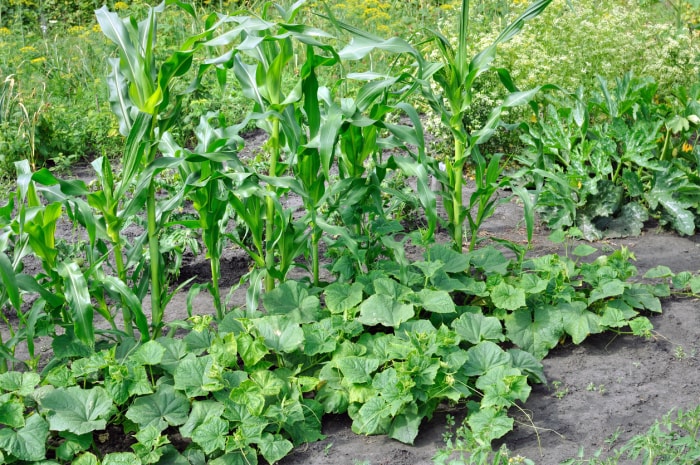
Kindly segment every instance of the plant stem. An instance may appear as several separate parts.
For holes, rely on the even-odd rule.
[[[158,337],[162,328],[163,310],[161,306],[161,279],[159,243],[156,218],[155,183],[152,179],[148,187],[147,207],[148,237],[151,279],[151,306],[153,333],[152,338],[154,339]]]
[[[274,267],[275,258],[273,244],[275,205],[272,195],[276,187],[268,183],[267,188],[270,193],[266,199],[266,222],[265,245],[265,261],[267,272],[265,278],[265,287],[266,291],[271,291],[274,287],[274,278],[270,272]],[[269,167],[269,177],[276,177],[277,163],[280,154],[279,139],[280,124],[279,119],[274,118],[272,122],[272,132],[270,141],[272,150]]]
[[[315,217],[315,213],[312,217],[312,233],[311,237],[312,243],[312,267],[313,281],[315,286],[319,286],[319,246],[320,232],[316,226]]]
[[[218,320],[222,320],[224,316],[221,300],[219,285],[220,273],[220,261],[219,257],[212,257],[210,260],[211,271],[212,275],[212,296],[214,303]]]
[[[118,244],[114,244],[114,249],[115,261],[117,269],[117,273],[120,280],[125,284],[127,280],[125,268],[122,253],[122,245],[117,243]],[[133,323],[133,317],[128,305],[126,303],[124,299],[122,299],[122,311],[124,322],[124,330],[128,336],[132,337],[134,336]]]
[[[452,168],[453,184],[452,201],[453,199],[453,210],[452,214],[454,230],[453,233],[454,249],[459,252],[463,252],[463,227],[461,217],[463,206],[462,194],[463,178],[462,169],[463,171],[463,162],[465,151],[463,142],[455,137],[455,156]]]

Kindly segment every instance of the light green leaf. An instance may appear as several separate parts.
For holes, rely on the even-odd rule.
[[[579,301],[568,303],[562,303],[556,306],[560,309],[562,316],[563,328],[572,338],[573,344],[579,344],[587,337],[591,334],[596,334],[601,332],[600,321],[600,317],[596,314],[588,310],[586,303]]]
[[[604,311],[600,321],[601,326],[608,328],[616,328],[623,327],[627,325],[627,321],[624,317],[622,312],[618,309],[613,307],[607,306]]]
[[[263,303],[268,315],[287,315],[288,318],[301,323],[313,322],[318,320],[320,309],[320,303],[318,297],[309,294],[309,290],[296,281],[291,280],[285,282],[271,291],[267,292],[263,295]]]
[[[350,44],[338,52],[341,60],[358,60],[363,58],[371,52],[376,49],[387,51],[394,53],[403,53],[416,54],[415,49],[402,39],[395,37],[382,41],[374,40],[366,37],[354,36]]]
[[[505,317],[507,337],[521,348],[529,352],[540,361],[549,351],[556,346],[563,332],[562,318],[557,308],[550,306],[540,306],[533,311],[526,308],[516,310]]]
[[[267,346],[271,349],[280,352],[293,352],[301,348],[304,341],[304,333],[299,323],[291,320],[282,315],[271,315],[251,320],[264,339]]]
[[[651,291],[649,287],[642,284],[632,284],[625,289],[621,299],[633,308],[642,309],[646,309],[658,313],[662,312],[662,308],[660,300]]]
[[[519,369],[503,365],[499,365],[490,369],[476,380],[475,386],[482,391],[484,395],[481,401],[481,408],[495,407],[500,408],[509,408],[517,399],[525,403],[530,393],[531,389],[527,382],[527,376],[523,375]]]
[[[344,313],[354,308],[361,303],[363,286],[357,282],[350,284],[336,282],[328,286],[324,291],[325,297],[325,302],[327,307],[331,313]]]
[[[216,451],[225,449],[227,436],[230,428],[228,422],[218,417],[209,418],[209,419],[195,429],[192,435],[192,440],[201,447],[206,454],[210,454]]]
[[[265,406],[265,396],[263,395],[261,387],[253,381],[249,379],[244,381],[236,388],[232,390],[228,398],[244,406],[246,410],[249,414],[257,417],[261,416]]]
[[[584,257],[592,254],[598,251],[598,249],[586,244],[580,244],[572,251],[573,255],[581,257]]]
[[[518,349],[509,349],[507,353],[511,356],[512,362],[512,366],[519,369],[522,373],[527,374],[529,378],[531,378],[533,382],[543,384],[547,382],[544,373],[542,363],[537,360],[533,355],[528,352]]]
[[[471,264],[481,269],[487,273],[496,273],[504,276],[507,273],[510,262],[499,250],[492,246],[487,246],[482,248],[481,248],[467,254]]]
[[[258,453],[252,448],[247,446],[235,452],[227,453],[222,456],[208,462],[207,465],[258,465]]]
[[[514,422],[512,418],[508,417],[506,412],[502,409],[490,408],[483,408],[471,414],[468,419],[467,422],[473,433],[477,441],[481,446],[490,447],[492,441],[499,438],[512,431]]]
[[[25,425],[24,412],[24,405],[21,401],[14,399],[4,402],[0,402],[0,424],[6,425],[13,428],[20,428]]]
[[[281,435],[277,434],[273,435],[266,432],[258,442],[258,446],[261,454],[269,464],[273,464],[285,457],[293,448],[293,444],[288,440],[283,438]]]
[[[142,465],[141,459],[133,453],[129,452],[118,452],[116,453],[109,453],[105,455],[102,461],[102,465]]]
[[[480,313],[464,313],[456,320],[451,324],[456,333],[465,340],[473,344],[478,344],[482,341],[488,340],[497,341],[505,341],[505,336],[499,319],[495,317],[487,317]]]
[[[371,380],[371,374],[377,370],[380,363],[379,359],[355,356],[347,356],[335,361],[336,365],[341,371],[348,383],[359,384],[369,383]]]
[[[246,367],[252,367],[265,357],[269,351],[264,341],[261,337],[254,337],[247,333],[240,333],[237,339],[238,351]]]
[[[77,457],[76,459],[71,462],[71,465],[98,465],[101,463],[98,459],[93,453],[89,452],[85,452]],[[140,459],[135,463],[140,464]]]
[[[420,305],[422,305],[424,309],[434,313],[455,313],[455,305],[449,293],[445,291],[439,291],[427,289],[422,289],[417,295],[419,299]]]
[[[20,290],[17,283],[15,270],[13,268],[9,258],[4,252],[0,252],[0,281],[3,285],[4,288],[7,293],[9,300],[12,305],[17,311],[21,311],[21,301]]]
[[[623,282],[617,279],[612,279],[601,283],[598,287],[594,288],[590,294],[588,302],[589,305],[596,301],[610,297],[620,296],[625,290],[626,286]]]
[[[25,397],[34,392],[36,386],[42,380],[39,374],[32,372],[18,372],[14,371],[0,374],[0,389],[9,392],[13,392],[21,397]]]
[[[179,430],[181,435],[186,438],[191,438],[194,430],[211,419],[221,417],[224,410],[224,403],[208,400],[207,400],[205,401],[194,401],[192,404],[192,409],[185,424],[182,425]]]
[[[373,281],[374,293],[388,296],[397,301],[402,300],[412,294],[411,289],[403,285],[392,279],[381,277],[383,278],[378,278]]]
[[[190,409],[190,404],[186,396],[169,385],[165,384],[161,384],[155,393],[147,396],[137,398],[127,411],[125,416],[130,420],[137,424],[142,428],[152,425],[156,427],[161,431],[165,429],[168,425],[177,426],[184,424],[187,420]]]
[[[65,294],[71,316],[73,320],[75,335],[82,342],[91,347],[95,344],[93,320],[94,313],[90,297],[86,280],[78,265],[74,262],[67,263],[63,262],[58,264],[58,271],[64,281],[65,290]]]
[[[424,255],[427,262],[437,262],[442,264],[443,271],[450,273],[460,273],[466,271],[469,264],[469,260],[466,255],[462,254],[442,245],[438,244],[430,248]]]
[[[190,397],[194,397],[206,395],[210,392],[219,390],[224,388],[220,381],[213,379],[208,376],[212,363],[211,355],[207,355],[202,357],[197,357],[193,354],[189,354],[180,362],[173,375],[175,389],[182,390]]]
[[[511,360],[509,355],[495,343],[490,341],[483,341],[472,347],[467,351],[468,359],[464,365],[463,370],[466,376],[475,376],[482,375],[492,368],[502,365],[510,364]]]
[[[689,285],[692,293],[698,295],[696,294],[700,294],[700,277],[695,276],[697,277],[693,277],[689,282]]]
[[[391,410],[391,405],[386,402],[379,396],[374,396],[362,405],[353,418],[352,431],[358,434],[372,435],[373,434],[383,434],[387,432],[391,422],[392,417]]]
[[[414,309],[412,305],[398,302],[385,294],[376,294],[371,296],[360,305],[360,316],[356,319],[365,325],[370,326],[382,325],[388,327],[397,327],[414,316]]]
[[[76,434],[64,432],[61,436],[65,438],[65,441],[63,441],[56,451],[56,458],[63,460],[73,460],[79,453],[89,449],[93,442],[92,434],[88,433],[79,436]],[[81,457],[85,456],[86,464],[90,463],[90,454],[85,452]]]
[[[535,274],[531,273],[527,273],[522,275],[520,280],[518,284],[518,287],[524,290],[526,294],[531,295],[535,294],[539,294],[545,291],[549,285],[549,281],[541,278]]]
[[[144,365],[159,365],[163,359],[165,352],[165,347],[157,341],[153,340],[146,342],[138,347],[136,351],[130,356],[130,359],[139,364]]]
[[[405,444],[413,444],[419,432],[419,428],[423,418],[418,412],[417,404],[412,404],[408,406],[398,415],[394,419],[391,423],[388,433],[389,437],[397,440]]]
[[[630,328],[634,335],[647,338],[651,337],[653,326],[649,319],[645,317],[640,316],[631,320],[629,323]]]
[[[651,279],[670,278],[674,277],[674,272],[667,266],[663,265],[659,265],[651,269],[646,272],[643,277],[646,279]]]
[[[112,407],[112,401],[105,389],[100,386],[85,390],[77,386],[66,388],[58,388],[44,396],[40,401],[42,408],[49,411],[47,415],[52,431],[68,431],[78,435],[84,434],[106,428],[106,418]]]
[[[338,330],[333,323],[333,318],[325,318],[318,322],[303,326],[304,336],[305,341],[304,348],[304,353],[309,356],[325,353],[329,353],[335,350],[339,337]]]
[[[493,302],[497,308],[509,310],[516,310],[526,305],[526,298],[525,291],[521,288],[517,288],[504,282],[501,282],[492,289],[490,294]]]
[[[46,444],[48,436],[49,426],[41,416],[35,413],[29,416],[26,420],[25,426],[15,431],[11,428],[4,428],[0,429],[0,449],[5,451],[20,460],[31,462],[35,462],[45,459],[46,455]]]

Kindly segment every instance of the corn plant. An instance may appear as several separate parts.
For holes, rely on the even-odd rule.
[[[477,131],[470,132],[465,123],[465,117],[474,96],[476,79],[491,68],[499,44],[509,40],[521,30],[526,22],[540,14],[552,0],[536,0],[513,22],[502,31],[492,44],[470,58],[469,41],[470,0],[462,0],[457,46],[453,47],[448,38],[433,30],[434,40],[442,57],[439,67],[429,67],[424,75],[423,93],[431,106],[451,132],[455,144],[454,153],[445,160],[445,172],[435,169],[434,174],[445,189],[441,194],[447,211],[449,226],[456,250],[462,250],[464,237],[463,228],[464,220],[469,217],[471,237],[469,248],[473,249],[478,231],[487,212],[492,211],[484,207],[490,205],[495,189],[480,184],[470,203],[470,207],[479,204],[479,211],[475,218],[470,208],[464,208],[462,193],[464,178],[463,172],[470,159],[477,164],[477,169],[482,171],[479,146],[488,140],[499,125],[500,115],[503,109],[527,103],[540,88],[518,92],[506,70],[499,70],[499,75],[511,92],[501,104],[493,109],[489,117]],[[491,165],[485,173],[491,173],[482,180],[491,185],[502,172],[497,165]],[[528,237],[532,236],[533,220],[531,214],[526,214]],[[428,78],[433,78],[443,92],[439,95],[432,90]]]
[[[120,58],[111,60],[112,68],[109,80],[111,106],[119,120],[120,130],[124,135],[128,135],[125,156],[123,160],[123,178],[128,181],[120,185],[119,194],[133,187],[135,191],[134,198],[145,198],[147,214],[147,238],[149,258],[152,325],[152,336],[157,337],[161,331],[165,304],[169,297],[163,293],[162,270],[162,260],[159,242],[159,235],[166,222],[168,214],[181,199],[180,195],[161,205],[157,205],[155,176],[165,169],[179,165],[183,160],[168,158],[157,159],[158,144],[166,132],[178,119],[182,95],[173,93],[173,87],[178,79],[190,69],[194,52],[210,31],[190,37],[179,50],[170,55],[161,65],[157,67],[154,48],[156,37],[156,15],[164,10],[166,4],[175,3],[196,18],[193,8],[181,2],[171,1],[149,9],[147,18],[138,23],[132,18],[122,19],[115,13],[110,12],[104,7],[96,11],[97,19],[105,35],[117,45]]]

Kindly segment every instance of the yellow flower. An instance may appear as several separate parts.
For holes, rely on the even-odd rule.
[[[681,149],[684,153],[688,153],[692,151],[693,150],[693,146],[687,142],[685,142],[684,144],[683,142],[682,149]]]
[[[38,50],[34,47],[30,45],[31,46],[25,46],[21,48],[20,47],[20,52],[23,53],[36,53],[37,51]]]
[[[87,29],[83,26],[77,25],[78,26],[73,26],[68,29],[68,32],[72,34],[78,35],[84,32]]]
[[[9,35],[11,34],[11,30],[6,27],[0,27],[0,36]]]
[[[96,33],[100,33],[102,32],[101,28],[99,24],[94,24],[92,28],[92,31]]]
[[[32,63],[37,64],[42,63],[46,61],[46,57],[42,56],[35,58],[29,61]]]
[[[127,9],[129,5],[122,1],[119,1],[114,4],[114,9],[116,10],[120,10]]]

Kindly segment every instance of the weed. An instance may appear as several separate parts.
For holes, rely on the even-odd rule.
[[[562,399],[567,395],[569,394],[569,389],[568,387],[563,385],[562,382],[557,380],[552,382],[552,386],[554,390],[554,394],[553,395],[558,399]]]

